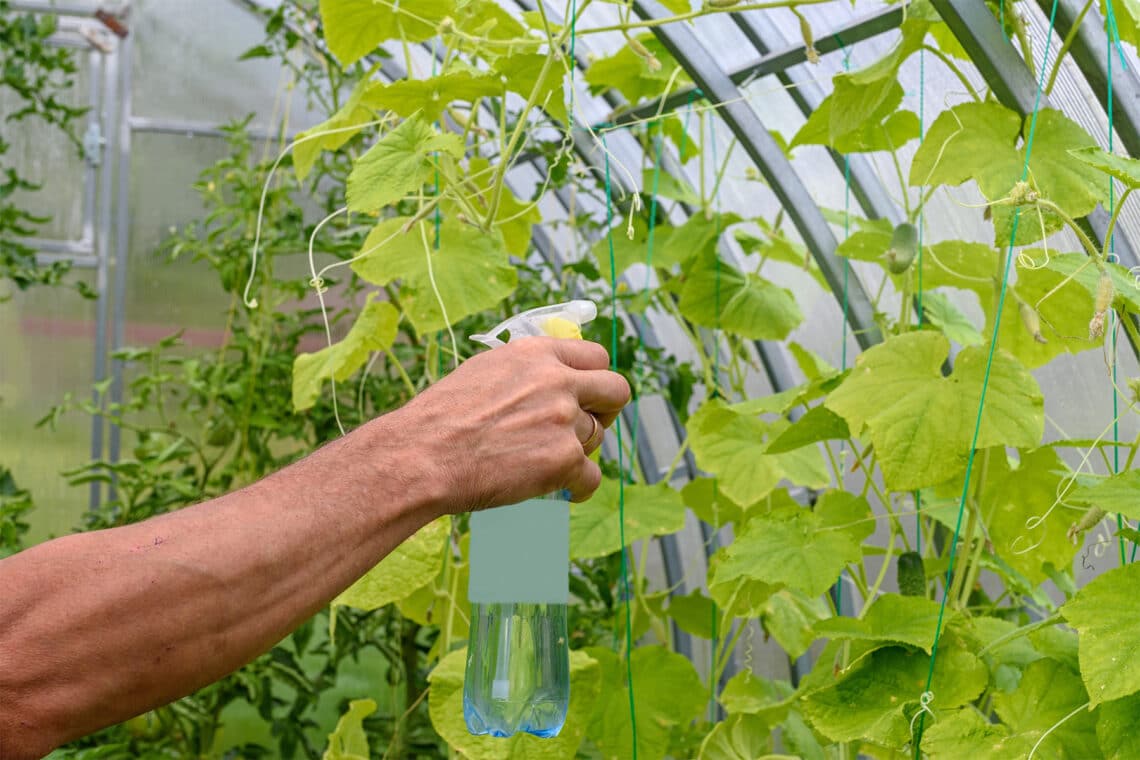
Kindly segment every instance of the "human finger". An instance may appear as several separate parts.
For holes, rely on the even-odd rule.
[[[575,373],[573,381],[575,385],[574,390],[580,406],[586,411],[594,413],[605,428],[609,427],[619,413],[630,401],[631,391],[628,381],[620,374],[607,370],[595,370],[591,371]]]
[[[598,420],[596,416],[588,412],[581,412],[576,422],[576,431],[578,439],[582,444],[583,450],[586,455],[590,454],[600,446],[603,439],[605,429]]]
[[[579,370],[601,370],[607,368],[610,363],[609,355],[605,348],[595,342],[573,339],[550,339],[556,356],[566,365]]]
[[[602,476],[599,465],[591,459],[583,456],[573,479],[567,486],[572,502],[579,503],[589,499],[601,484]]]

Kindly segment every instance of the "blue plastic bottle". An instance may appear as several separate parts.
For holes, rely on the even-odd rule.
[[[565,721],[570,695],[569,655],[567,617],[569,558],[569,504],[564,493],[471,515],[469,596],[472,618],[465,677],[463,706],[466,725],[472,734],[506,737],[522,732],[545,738],[557,736]],[[580,326],[596,316],[596,306],[587,300],[532,310],[507,320],[490,333],[471,338],[492,347],[503,345],[497,336],[507,330],[511,340],[527,336],[581,337]]]

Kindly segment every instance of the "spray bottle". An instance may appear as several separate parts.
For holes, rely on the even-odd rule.
[[[471,734],[504,737],[523,732],[546,738],[557,736],[567,715],[570,687],[567,617],[569,558],[569,495],[562,493],[470,515],[470,578],[471,628],[464,687],[464,718]],[[492,348],[505,345],[498,336],[507,331],[510,341],[533,335],[581,339],[581,325],[597,317],[594,303],[582,300],[530,310],[505,321],[489,333],[470,338]]]

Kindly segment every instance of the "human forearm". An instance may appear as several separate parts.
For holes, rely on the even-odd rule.
[[[177,698],[225,675],[272,646],[440,510],[435,479],[414,461],[416,452],[401,443],[396,418],[384,418],[251,487],[211,502],[125,528],[72,536],[34,548],[4,561],[2,574],[6,587],[0,597],[0,757],[43,754],[57,744]],[[2,725],[5,718],[24,725]]]

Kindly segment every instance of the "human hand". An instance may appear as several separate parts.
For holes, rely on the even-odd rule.
[[[508,504],[566,489],[576,502],[588,498],[601,482],[600,468],[587,456],[600,445],[604,429],[610,426],[631,397],[629,385],[621,375],[609,371],[608,353],[598,344],[587,341],[532,337],[477,355],[400,410],[382,419],[395,424],[396,436],[423,450],[426,463],[447,488],[442,507],[445,512],[463,512]]]

